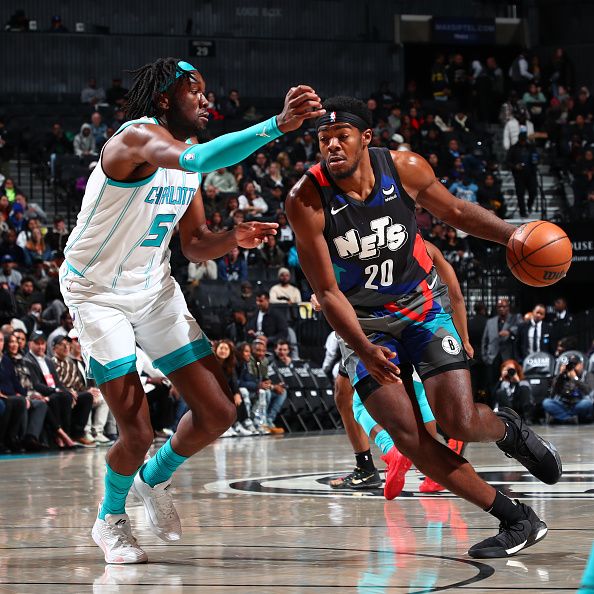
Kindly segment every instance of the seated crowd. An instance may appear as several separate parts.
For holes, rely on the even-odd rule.
[[[568,310],[565,298],[559,296],[551,307],[539,303],[523,316],[510,312],[510,301],[504,298],[497,300],[496,315],[488,318],[485,303],[476,303],[475,314],[469,321],[469,333],[475,352],[471,366],[474,388],[479,398],[483,398],[495,409],[502,407],[511,407],[529,423],[545,420],[548,424],[565,423],[585,423],[593,421],[594,381],[594,343],[586,353],[578,351],[576,322]]]

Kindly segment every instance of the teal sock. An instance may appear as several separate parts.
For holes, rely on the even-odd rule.
[[[353,412],[355,420],[362,426],[368,436],[370,435],[371,431],[378,423],[374,420],[365,407],[356,391],[355,390],[353,397]],[[384,455],[394,446],[394,442],[386,430],[382,429],[376,436],[374,441]]]
[[[106,472],[104,481],[105,487],[105,492],[104,497],[98,517],[104,521],[106,514],[125,514],[125,504],[126,498],[131,487],[136,473],[130,476],[118,474],[106,463]]]
[[[375,443],[380,449],[384,455],[388,453],[388,451],[392,449],[395,445],[391,437],[388,432],[384,428],[375,436]]]
[[[180,465],[187,460],[187,457],[177,454],[172,448],[170,439],[157,451],[155,455],[142,466],[140,470],[142,480],[152,487],[169,479]]]
[[[593,545],[582,579],[580,590],[578,590],[578,594],[585,594],[588,592],[592,592],[592,589],[594,589],[594,545]]]

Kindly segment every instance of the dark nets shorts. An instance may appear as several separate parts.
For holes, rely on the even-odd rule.
[[[391,361],[400,367],[402,378],[412,375],[412,368],[416,369],[422,381],[432,376],[451,370],[468,368],[467,358],[459,335],[453,323],[447,288],[436,275],[431,285],[424,283],[424,288],[400,301],[373,312],[371,316],[358,318],[362,328],[372,343],[390,348],[397,355]],[[362,400],[380,386],[371,376],[357,355],[343,340],[339,339],[344,365],[352,384]]]

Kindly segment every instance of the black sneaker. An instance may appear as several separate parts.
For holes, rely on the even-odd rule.
[[[532,546],[544,538],[548,531],[546,524],[540,520],[532,508],[515,500],[516,504],[520,506],[524,517],[513,524],[501,522],[499,526],[499,535],[488,538],[470,548],[468,554],[474,558],[500,558],[513,556],[523,549]]]
[[[352,472],[345,476],[333,480],[329,482],[329,486],[334,489],[347,489],[362,490],[379,488],[383,485],[378,470],[369,471],[356,467]]]
[[[505,445],[501,441],[496,444],[509,458],[514,458],[529,470],[531,474],[543,482],[551,485],[558,482],[562,474],[562,464],[556,447],[538,435],[530,428],[514,410],[505,407],[499,409],[497,415],[509,424],[515,425],[515,439],[513,443]]]

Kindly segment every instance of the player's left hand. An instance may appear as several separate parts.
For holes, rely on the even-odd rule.
[[[249,249],[257,247],[267,240],[269,236],[277,234],[278,223],[246,222],[245,223],[241,223],[234,228],[235,238],[238,246],[244,248]]]

